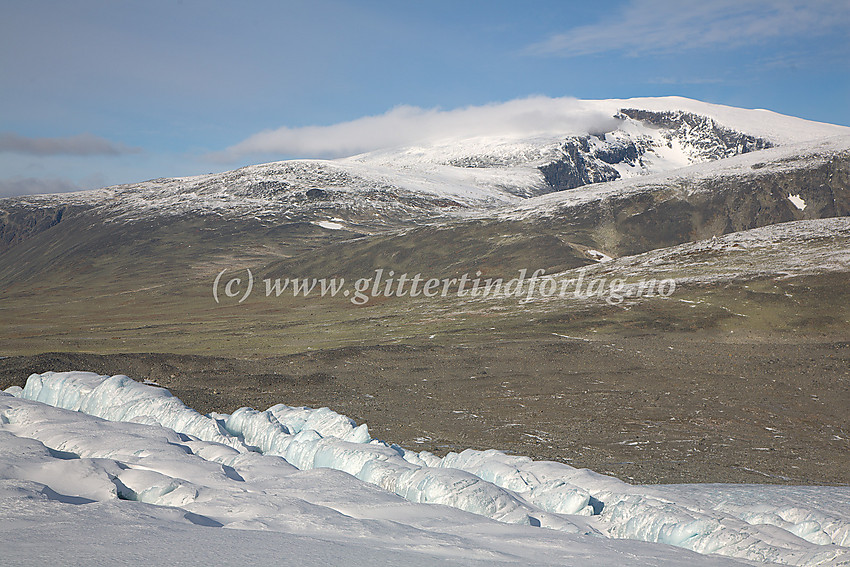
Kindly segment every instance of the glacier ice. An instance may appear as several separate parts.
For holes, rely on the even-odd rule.
[[[850,490],[837,493],[846,503],[839,514],[810,507],[787,488],[782,498],[742,503],[743,496],[720,498],[732,489],[703,490],[629,485],[615,478],[553,462],[542,462],[493,450],[467,450],[440,458],[428,452],[417,453],[370,438],[367,427],[329,409],[294,408],[279,403],[264,412],[242,407],[231,414],[200,415],[163,389],[141,384],[125,376],[101,376],[86,372],[48,373],[32,375],[23,389],[9,389],[0,400],[16,397],[119,422],[122,427],[87,424],[85,430],[66,423],[55,426],[42,425],[28,433],[57,454],[70,456],[58,465],[38,466],[46,457],[36,449],[28,478],[48,480],[72,469],[75,477],[90,477],[92,485],[72,497],[99,500],[107,495],[186,510],[212,525],[230,525],[243,528],[280,527],[279,502],[250,507],[228,519],[216,512],[222,504],[237,512],[246,497],[242,492],[220,488],[249,481],[275,485],[295,471],[335,469],[414,503],[439,504],[509,524],[552,528],[565,532],[668,544],[704,554],[718,554],[751,561],[796,565],[838,565],[850,563]],[[5,405],[0,408],[0,427],[25,430],[33,407]],[[157,426],[167,445],[155,448],[133,428]],[[96,465],[90,474],[79,459],[116,460],[130,465]],[[90,441],[93,432],[119,441],[95,448]],[[754,491],[779,491],[775,486]]]
[[[167,390],[141,384],[124,375],[102,376],[87,372],[48,372],[41,375],[33,374],[28,379],[20,397],[49,404],[58,407],[78,411],[113,421],[135,421],[153,422],[176,431],[193,435],[201,439],[232,446],[238,449],[243,446],[228,435],[215,420],[191,410]]]

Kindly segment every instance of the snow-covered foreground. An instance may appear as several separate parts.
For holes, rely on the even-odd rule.
[[[329,410],[275,406],[264,412],[243,408],[231,414],[200,415],[163,389],[138,383],[124,376],[50,372],[30,377],[25,387],[0,392],[0,529],[3,564],[110,564],[120,561],[160,564],[290,561],[300,565],[495,564],[725,565],[775,562],[792,565],[850,565],[850,488],[711,485],[631,486],[616,479],[559,463],[538,462],[493,451],[466,451],[441,458],[425,452],[415,453],[370,438],[367,428]]]

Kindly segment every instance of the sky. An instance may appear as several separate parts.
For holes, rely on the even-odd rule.
[[[569,97],[595,99],[674,95],[745,108],[763,108],[816,121],[850,125],[850,4],[845,0],[717,0],[533,1],[469,0],[410,2],[368,0],[349,2],[330,0],[233,2],[187,1],[0,1],[0,196],[90,189],[115,184],[228,170],[248,164],[300,157],[334,158],[391,144],[409,143],[443,125],[496,119],[517,100]]]

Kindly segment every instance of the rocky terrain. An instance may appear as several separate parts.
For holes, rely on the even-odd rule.
[[[604,131],[544,133],[442,141],[339,159],[276,162],[192,178],[161,179],[81,193],[0,199],[1,388],[24,382],[29,372],[76,369],[128,374],[162,383],[202,412],[276,403],[326,405],[368,423],[381,438],[438,452],[467,447],[495,447],[592,468],[639,482],[719,481],[848,484],[847,359],[850,186],[850,129],[678,99],[585,102],[608,117]],[[622,279],[632,287],[647,279],[675,281],[675,294],[626,297],[619,303],[588,297],[376,297],[359,307],[344,297],[267,296],[264,278],[369,278],[380,269],[430,278],[514,278],[522,269],[568,278]],[[250,268],[256,291],[243,303],[213,300],[212,284],[218,274],[245,279]]]

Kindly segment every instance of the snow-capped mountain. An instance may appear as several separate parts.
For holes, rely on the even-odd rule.
[[[321,220],[329,214],[369,226],[438,217],[478,209],[514,205],[530,197],[603,182],[671,172],[689,166],[773,147],[800,144],[831,136],[850,136],[850,128],[810,122],[765,111],[736,109],[673,97],[669,98],[590,101],[563,100],[561,104],[609,117],[586,132],[524,130],[481,136],[457,136],[429,141],[426,145],[381,150],[338,160],[293,160],[246,167],[230,172],[185,178],[162,179],[73,194],[21,197],[3,201],[4,208],[20,205],[36,209],[64,205],[97,209],[110,219],[126,221],[157,215],[201,214],[283,220]]]
[[[155,180],[79,193],[0,199],[0,342],[27,373],[0,395],[0,535],[12,544],[0,556],[12,563],[39,560],[80,564],[126,560],[122,546],[102,547],[103,537],[136,542],[134,559],[159,562],[279,561],[286,554],[307,564],[409,564],[798,565],[849,565],[850,495],[844,487],[716,485],[652,486],[622,482],[607,468],[575,468],[565,463],[594,448],[568,449],[607,429],[595,418],[620,405],[619,437],[605,442],[601,467],[649,467],[651,459],[699,465],[687,480],[841,482],[846,478],[846,362],[850,260],[850,128],[678,98],[591,101],[555,100],[547,108],[594,116],[587,121],[529,120],[510,129],[463,132],[334,160],[289,160],[194,177]],[[506,280],[525,268],[569,281],[624,282],[620,303],[607,303],[600,294],[535,294],[490,300],[470,295],[392,298],[387,283],[364,309],[346,299],[272,292],[273,278],[338,278],[351,284],[364,276],[420,273],[443,283],[464,274]],[[264,412],[227,404],[246,395],[262,400],[283,390],[287,396],[312,395],[353,416],[363,408],[403,432],[416,435],[421,452],[374,439],[368,429],[332,410],[274,405]],[[81,360],[99,373],[116,352],[160,373],[158,380],[196,408],[192,410],[166,391],[127,378],[41,367]],[[758,369],[777,390],[734,399],[747,385],[746,364]],[[535,459],[489,450],[480,437],[487,427]],[[675,296],[626,293],[660,277],[680,287]],[[752,349],[701,353],[716,342],[744,339],[753,332]],[[628,354],[616,341],[632,333],[639,348]],[[701,399],[680,397],[682,408],[666,401],[684,389]],[[490,416],[459,399],[468,390]],[[257,363],[258,370],[244,375],[234,361]],[[791,343],[803,358],[778,357]],[[643,447],[622,463],[622,446]],[[441,369],[455,365],[462,374],[440,377]],[[598,375],[605,360],[623,361]],[[658,367],[677,349],[669,371]],[[688,335],[672,346],[669,331]],[[717,476],[699,463],[718,463]],[[682,434],[664,438],[674,423]],[[641,391],[636,382],[661,383]],[[799,364],[783,374],[784,360]]]
[[[776,223],[847,215],[850,208],[846,171],[850,162],[850,128],[811,122],[766,111],[736,109],[679,98],[552,102],[596,117],[579,127],[525,128],[430,139],[426,144],[381,150],[337,160],[290,160],[246,167],[229,172],[184,178],[162,179],[78,193],[10,198],[0,201],[0,251],[9,267],[4,277],[9,282],[42,269],[30,259],[42,256],[55,267],[77,254],[93,257],[117,251],[119,242],[130,256],[145,242],[175,242],[165,255],[197,253],[208,248],[216,258],[236,246],[242,253],[272,261],[287,257],[296,265],[317,270],[366,269],[362,259],[401,258],[442,272],[452,265],[480,262],[505,267],[534,261],[549,269],[565,269],[594,261],[588,250],[615,257]],[[320,256],[313,253],[317,246],[338,241],[344,243]],[[284,249],[267,245],[282,238]]]

